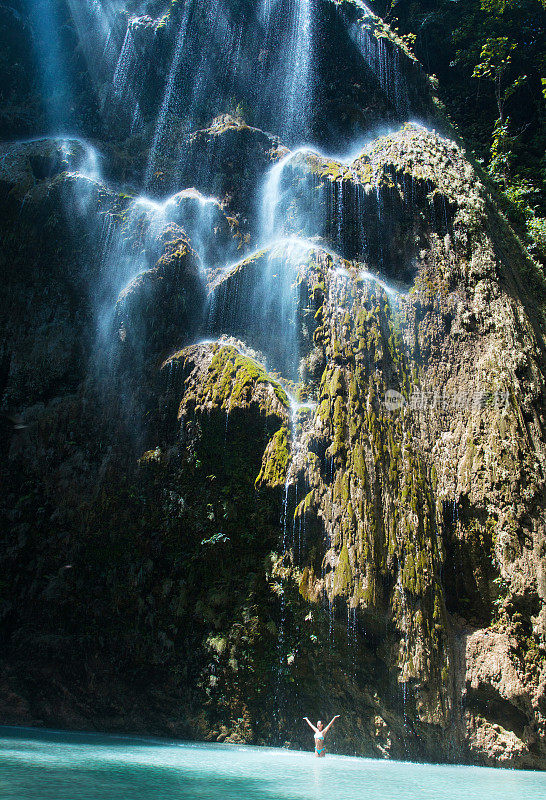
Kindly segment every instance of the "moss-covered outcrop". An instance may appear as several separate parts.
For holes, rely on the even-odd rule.
[[[178,413],[181,418],[194,413],[204,414],[215,410],[229,414],[232,410],[257,407],[260,415],[266,419],[275,419],[281,422],[286,422],[288,411],[288,399],[284,389],[265,369],[242,344],[227,340],[194,345],[174,354],[163,365],[162,369],[169,373],[176,373],[180,367],[185,378],[184,391]]]

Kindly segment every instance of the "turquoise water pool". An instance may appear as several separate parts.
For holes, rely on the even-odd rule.
[[[0,799],[5,800],[187,800],[308,800],[517,800],[543,800],[546,796],[546,774],[459,766],[438,766],[330,755],[324,759],[315,759],[312,753],[249,746],[183,743],[125,737],[0,728]]]

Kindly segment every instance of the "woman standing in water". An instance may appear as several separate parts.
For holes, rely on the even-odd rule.
[[[334,722],[341,715],[335,715],[328,725],[324,728],[321,720],[318,721],[316,727],[312,724],[308,718],[304,716],[304,719],[314,732],[315,752],[316,757],[324,757],[326,752],[324,740],[326,734]]]

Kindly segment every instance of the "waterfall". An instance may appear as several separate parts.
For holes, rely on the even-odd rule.
[[[115,93],[122,98],[126,89],[130,71],[134,67],[136,59],[135,47],[131,27],[131,22],[129,20],[125,37],[122,47],[116,66],[112,82]]]
[[[43,98],[45,103],[47,123],[51,131],[57,133],[63,130],[68,130],[71,122],[71,108],[73,101],[62,44],[60,38],[59,23],[54,5],[51,0],[38,0],[28,3],[32,32],[32,40],[39,67],[38,73],[40,77]]]
[[[269,23],[275,6],[280,0],[260,0],[260,3],[258,11],[258,17],[263,23],[266,28]]]
[[[171,287],[161,270],[166,245],[172,244],[177,265],[190,251],[201,291],[210,290],[203,322],[191,332],[196,336],[234,336],[263,354],[265,364],[290,391],[291,449],[279,514],[281,562],[303,560],[306,546],[304,520],[289,516],[293,501],[300,501],[305,428],[299,416],[303,407],[294,399],[313,395],[302,379],[315,329],[314,291],[327,290],[336,328],[350,309],[343,297],[369,283],[395,304],[402,294],[384,272],[382,227],[388,214],[378,182],[363,185],[353,160],[329,157],[315,131],[327,125],[328,104],[320,105],[317,17],[323,0],[258,0],[244,5],[223,0],[182,0],[165,5],[162,18],[133,17],[161,4],[125,4],[120,0],[68,0],[108,135],[104,148],[123,166],[101,171],[98,153],[87,144],[69,169],[86,181],[74,184],[80,224],[95,234],[99,270],[92,300],[96,319],[96,360],[109,376],[117,366],[112,354],[123,340],[116,311],[123,302],[154,271],[159,283]],[[407,90],[397,50],[371,32],[371,24],[345,23],[362,57],[358,67],[371,70],[386,96],[402,115],[407,107]],[[44,95],[56,72],[63,79],[64,95],[51,98],[50,128],[68,124],[70,93],[48,3],[42,0],[40,27],[52,31],[50,55],[41,44],[36,52],[43,65]],[[278,687],[286,666],[288,577],[279,578]],[[322,582],[330,647],[337,643],[336,600],[330,573]],[[217,179],[227,161],[240,194],[257,213],[254,225]],[[358,641],[357,610],[347,604],[347,648],[349,668],[355,673]],[[145,321],[161,319],[164,306],[154,307],[155,296],[136,293],[135,307]],[[145,69],[141,39],[143,27],[151,53],[168,55]],[[128,184],[118,175],[139,146],[142,152]],[[323,456],[332,483],[339,470],[339,465],[330,454]],[[128,114],[131,124],[119,140],[111,133]],[[260,165],[253,179],[248,161],[258,152]],[[197,292],[184,297],[179,306],[198,305]],[[317,411],[313,402],[304,406],[310,417]],[[156,175],[168,175],[160,186]],[[225,426],[232,425],[227,407]],[[402,634],[409,627],[404,615]],[[74,210],[66,199],[66,213]]]
[[[135,96],[134,85],[140,74],[139,65],[139,60],[136,49],[133,31],[135,20],[129,18],[124,40],[115,68],[112,80],[112,93],[108,100],[109,105],[115,112],[119,114],[119,106],[127,106],[131,117],[130,131],[133,132],[141,123],[141,113],[138,101]],[[103,110],[106,105],[105,99]]]
[[[149,186],[154,169],[158,149],[160,145],[164,130],[167,116],[183,51],[187,32],[189,15],[192,4],[191,0],[186,0],[184,7],[181,21],[179,26],[169,72],[162,101],[156,121],[154,134],[149,153],[144,180],[145,189]]]
[[[313,98],[312,76],[313,54],[313,14],[315,10],[313,0],[295,0],[295,11],[292,17],[292,23],[286,55],[286,85],[284,91],[285,100],[283,128],[283,133],[290,141],[304,139],[309,132],[308,128]]]
[[[312,190],[316,188],[316,182],[311,178],[310,204],[303,211],[303,215],[299,214],[292,225],[286,217],[286,206],[297,204],[297,198],[290,184],[290,180],[286,173],[298,156],[312,156],[323,157],[320,152],[312,148],[305,146],[289,152],[272,166],[265,178],[260,195],[260,204],[258,215],[260,223],[259,234],[260,240],[264,243],[272,241],[277,237],[309,235],[323,235],[325,222],[322,206],[322,193],[316,201]],[[298,230],[298,223],[303,223],[303,228]]]
[[[276,231],[277,214],[277,210],[280,200],[281,183],[285,166],[292,158],[294,154],[290,151],[286,156],[276,163],[270,170],[263,187],[259,212],[261,218],[260,237],[264,243],[272,240]]]
[[[292,381],[298,381],[300,355],[298,320],[300,301],[298,278],[307,257],[316,248],[315,244],[296,238],[275,240],[268,249],[256,251],[245,258],[226,267],[215,282],[209,321],[211,335],[217,335],[223,331],[235,336],[246,338],[250,345],[267,354],[270,366]]]

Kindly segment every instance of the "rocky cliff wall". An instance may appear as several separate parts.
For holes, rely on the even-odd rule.
[[[153,124],[184,11],[175,4],[142,4],[129,28],[148,71],[126,97],[137,104],[143,127],[128,137],[123,114],[112,123],[113,98],[101,110],[106,77],[87,61],[88,90],[78,89],[79,109],[92,97],[101,126],[93,128],[94,144],[75,135],[2,143],[0,178],[3,300],[0,307],[2,408],[0,625],[3,641],[2,715],[4,721],[172,734],[230,741],[306,743],[301,716],[343,714],[334,745],[345,752],[541,768],[545,765],[544,396],[543,278],[501,215],[459,144],[419,124],[403,122],[411,107],[432,119],[436,111],[423,74],[391,33],[356,3],[318,3],[313,25],[331,34],[313,83],[315,101],[305,147],[295,146],[280,116],[258,106],[245,122],[244,105],[252,100],[241,59],[239,109],[217,106],[224,94],[217,69],[210,71],[209,101],[193,119],[175,104],[164,118],[155,161]],[[330,157],[315,148],[355,138],[361,143],[348,158]],[[248,3],[221,4],[227,24],[245,19]],[[211,19],[198,20],[198,4],[190,50],[200,45]],[[123,18],[113,16],[112,36],[124,34]]]

